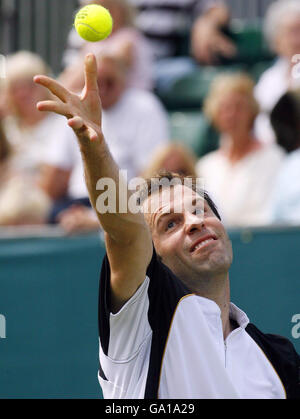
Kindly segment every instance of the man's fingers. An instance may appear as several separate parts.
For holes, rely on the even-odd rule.
[[[64,103],[59,103],[55,101],[47,100],[49,101],[45,101],[39,102],[37,104],[37,108],[39,111],[43,111],[54,112],[61,115],[68,117],[69,117],[68,108]]]
[[[88,54],[85,58],[85,85],[86,91],[97,90],[98,92],[98,87],[97,78],[98,80],[97,64],[95,56],[92,54]]]
[[[59,83],[53,79],[49,77],[41,75],[37,75],[33,79],[35,83],[39,84],[47,88],[48,89],[63,102],[66,102],[68,97],[71,93],[66,89]]]
[[[84,123],[81,117],[77,116],[74,117],[68,120],[68,125],[73,129],[76,131],[85,131],[87,128]]]
[[[78,137],[86,138],[90,140],[91,141],[97,141],[100,137],[100,133],[96,133],[98,132],[92,128],[91,127],[86,125],[81,117],[77,116],[74,117],[68,120],[68,124],[75,132]]]
[[[209,45],[205,44],[207,45],[200,46],[202,47],[198,49],[197,54],[197,59],[201,62],[205,64],[211,64],[213,61],[213,55]]]
[[[217,49],[220,52],[226,57],[230,57],[235,55],[237,51],[236,47],[233,42],[232,42],[226,37],[222,35],[220,35],[216,41]]]

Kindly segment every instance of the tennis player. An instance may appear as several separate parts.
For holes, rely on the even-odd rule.
[[[103,262],[100,281],[99,312],[100,356],[99,380],[105,398],[183,398],[258,398],[279,399],[300,397],[299,373],[300,359],[291,342],[282,337],[263,333],[250,323],[246,314],[230,301],[229,269],[232,261],[232,247],[217,210],[207,194],[185,184],[177,177],[178,182],[168,188],[162,185],[159,178],[141,194],[141,203],[144,213],[131,211],[123,212],[99,211],[97,203],[100,193],[96,186],[99,179],[111,178],[116,186],[116,203],[121,198],[118,192],[120,186],[119,169],[111,157],[101,127],[101,103],[98,92],[96,59],[90,53],[85,59],[85,85],[81,97],[72,93],[52,79],[44,76],[36,76],[34,81],[49,89],[57,98],[37,104],[38,110],[55,112],[66,116],[70,127],[75,131],[82,156],[90,199],[105,233],[107,254]],[[132,198],[132,191],[127,190],[128,199]]]

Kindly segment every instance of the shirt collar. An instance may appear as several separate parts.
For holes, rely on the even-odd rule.
[[[235,303],[230,302],[229,314],[229,318],[235,321],[241,328],[245,329],[248,324],[250,321],[248,317],[245,312],[244,312],[234,304]],[[206,315],[214,315],[221,316],[221,311],[219,307],[214,301],[201,296],[196,295],[201,302],[203,313]]]
[[[250,322],[248,317],[245,312],[244,312],[235,305],[236,304],[230,303],[230,308],[229,315],[230,319],[235,320],[241,328],[245,329],[249,322]]]

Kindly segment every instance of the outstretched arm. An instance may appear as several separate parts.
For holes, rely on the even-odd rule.
[[[101,102],[98,90],[96,58],[91,54],[87,54],[85,61],[85,85],[81,95],[79,96],[67,90],[55,80],[45,76],[35,76],[34,81],[49,89],[54,96],[53,100],[38,103],[37,108],[41,111],[48,111],[63,115],[68,119],[68,124],[74,131],[77,137],[84,165],[86,181],[91,202],[96,211],[100,222],[106,234],[106,246],[111,268],[112,311],[117,311],[135,292],[145,278],[146,270],[152,255],[152,242],[150,232],[146,224],[142,213],[132,213],[128,210],[124,213],[118,212],[119,194],[119,169],[112,157],[104,138],[101,126]],[[101,192],[96,189],[97,182],[103,178],[109,178],[115,184],[116,202],[116,212],[110,212],[102,213],[97,210],[97,200]],[[130,191],[126,191],[129,200]]]
[[[220,28],[228,23],[230,19],[228,8],[224,5],[216,5],[209,9],[205,14],[200,16],[195,22],[192,29],[191,38],[191,52],[195,59],[201,63],[208,64],[212,64],[216,63],[219,54],[225,57],[233,57],[236,53],[236,48],[232,41],[222,33]]]

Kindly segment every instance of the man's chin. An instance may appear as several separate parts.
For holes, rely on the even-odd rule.
[[[227,275],[232,261],[230,260],[215,261],[214,258],[210,258],[210,259],[203,262],[203,263],[199,262],[195,267],[195,271],[200,276],[198,277],[209,278],[213,278],[224,275]]]

